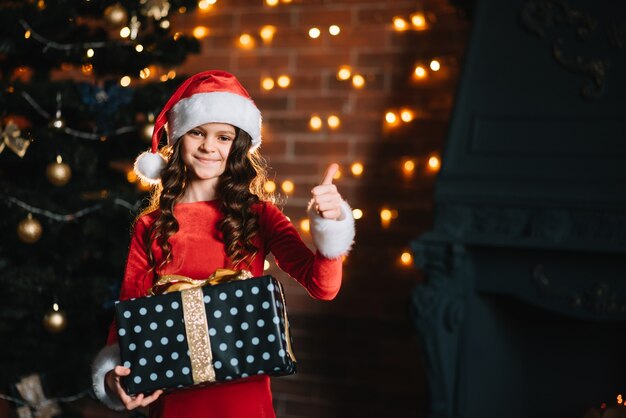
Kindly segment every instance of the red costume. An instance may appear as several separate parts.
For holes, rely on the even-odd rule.
[[[259,215],[259,233],[253,240],[259,250],[249,268],[254,276],[262,276],[265,257],[271,252],[281,268],[303,285],[314,298],[328,300],[334,298],[341,286],[342,266],[341,258],[329,259],[317,252],[313,254],[303,242],[292,224],[275,205],[265,202],[252,207]],[[275,417],[270,390],[269,376],[262,376],[240,383],[222,384],[195,389],[180,390],[162,395],[150,408],[150,417],[185,417],[248,418]],[[160,274],[176,274],[198,279],[208,278],[217,268],[230,268],[218,224],[223,217],[219,207],[219,200],[206,202],[182,203],[175,205],[174,214],[179,223],[179,230],[170,239],[173,259]],[[154,272],[148,273],[149,269],[145,243],[147,231],[157,217],[157,212],[153,212],[137,220],[131,241],[128,259],[120,296],[120,300],[146,296],[155,279]],[[162,249],[153,241],[152,250],[158,266],[162,260]],[[107,344],[117,343],[116,327],[112,324]]]

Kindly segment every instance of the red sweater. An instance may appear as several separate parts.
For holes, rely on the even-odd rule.
[[[260,233],[253,240],[259,251],[249,267],[254,277],[263,274],[264,261],[268,253],[272,252],[279,267],[303,285],[314,298],[328,300],[334,298],[341,285],[342,269],[341,258],[329,260],[317,252],[313,254],[302,241],[294,227],[281,211],[272,204],[266,202],[253,207],[259,214]],[[172,392],[161,396],[150,408],[150,417],[180,418],[184,417],[225,418],[258,418],[275,417],[268,376],[260,376],[251,380]],[[217,223],[223,218],[218,200],[206,202],[180,203],[174,207],[174,214],[179,223],[179,231],[170,238],[173,259],[160,274],[177,274],[196,279],[208,278],[217,268],[230,268]],[[148,274],[149,267],[146,254],[145,238],[146,230],[156,221],[157,213],[153,212],[140,218],[137,222],[132,236],[126,268],[119,300],[145,296],[153,283],[153,273]],[[157,265],[162,261],[162,251],[153,241],[152,249]],[[117,341],[116,327],[112,324],[107,343],[112,344]]]

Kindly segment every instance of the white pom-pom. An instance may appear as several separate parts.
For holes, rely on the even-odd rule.
[[[166,165],[166,161],[161,154],[147,151],[140,154],[135,161],[134,166],[134,170],[139,178],[152,184],[160,183],[160,174],[162,170]]]

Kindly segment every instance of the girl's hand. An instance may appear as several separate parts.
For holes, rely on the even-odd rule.
[[[343,217],[341,209],[341,204],[343,200],[336,187],[332,182],[333,178],[339,167],[337,163],[332,163],[327,169],[321,184],[315,187],[311,191],[312,195],[312,199],[309,204],[309,207],[314,209],[320,216],[326,219],[339,220]]]
[[[111,394],[117,395],[127,410],[132,410],[138,407],[146,406],[158,399],[163,392],[163,390],[157,390],[148,396],[144,396],[144,394],[140,394],[136,396],[131,396],[127,394],[120,384],[120,377],[129,375],[131,370],[119,365],[105,375],[105,386],[107,391]]]

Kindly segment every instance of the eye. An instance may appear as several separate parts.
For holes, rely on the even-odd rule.
[[[201,131],[196,129],[193,129],[189,131],[188,134],[192,136],[202,136],[205,134]]]
[[[232,141],[234,139],[230,136],[225,135],[221,135],[217,138],[221,141],[224,142]]]

